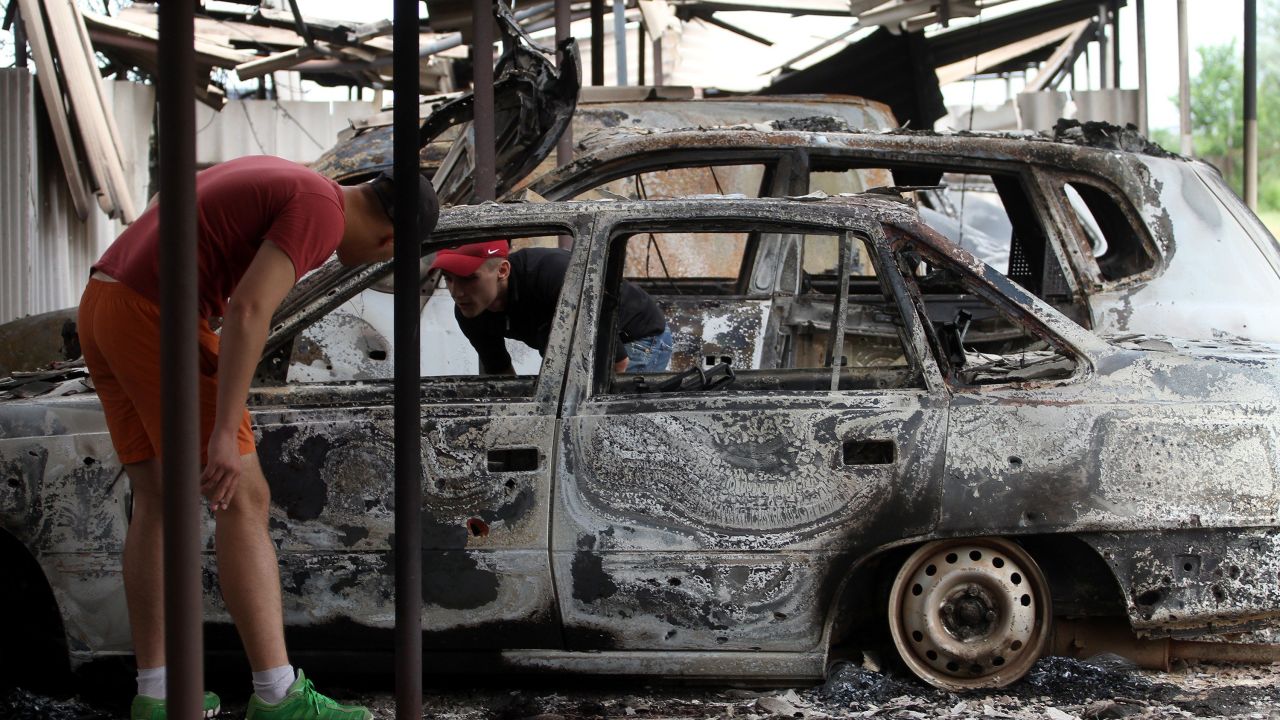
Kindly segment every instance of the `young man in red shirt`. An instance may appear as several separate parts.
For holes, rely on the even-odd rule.
[[[249,720],[316,718],[324,720],[365,720],[371,716],[365,708],[342,706],[316,692],[304,675],[289,664],[284,639],[278,562],[268,531],[269,490],[257,457],[246,402],[251,380],[265,344],[272,315],[297,280],[335,254],[344,265],[356,265],[388,259],[393,254],[392,178],[385,174],[363,185],[342,186],[303,166],[276,157],[256,156],[227,161],[196,175],[202,463],[201,489],[216,518],[215,545],[222,593],[248,655],[255,687],[246,712]],[[102,403],[113,445],[132,483],[133,509],[123,552],[125,589],[138,669],[138,693],[132,705],[131,720],[164,720],[165,670],[163,627],[161,428],[158,285],[159,205],[155,203],[114,242],[94,266],[80,305],[78,327],[85,360]],[[420,222],[424,238],[434,226],[438,208],[430,182],[419,176]],[[206,717],[217,713],[219,700],[210,692],[205,699]],[[222,317],[221,338],[207,324],[211,317]]]

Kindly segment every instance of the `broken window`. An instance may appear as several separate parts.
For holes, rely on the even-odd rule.
[[[945,260],[926,251],[906,248],[898,253],[899,266],[908,283],[915,286],[922,313],[928,320],[927,331],[941,366],[954,383],[970,385],[1064,379],[1075,373],[1075,356],[1029,319],[1019,319],[1013,311],[988,296],[986,289]]]
[[[728,229],[707,229],[699,232],[653,233],[668,240],[664,245],[665,267],[654,262],[649,233],[636,233],[618,239],[613,245],[598,353],[612,360],[617,354],[617,299],[623,280],[643,288],[658,304],[672,333],[671,359],[665,372],[646,373],[641,381],[636,374],[616,374],[602,362],[599,368],[610,377],[604,386],[620,393],[720,388],[727,390],[847,390],[922,386],[921,380],[904,348],[903,324],[896,305],[878,281],[867,243],[856,235],[801,234],[792,232],[734,232]],[[682,252],[696,258],[741,257],[740,247],[758,242],[762,238],[800,237],[808,271],[799,292],[776,288],[752,294],[743,293],[741,281],[753,268],[728,262],[709,277],[704,267],[685,275],[677,258]],[[835,321],[844,307],[844,323]]]
[[[388,263],[386,271],[338,307],[298,334],[294,340],[287,380],[291,383],[306,383],[390,380],[394,375],[394,276]],[[480,370],[479,357],[455,320],[453,299],[440,273],[429,271],[431,255],[421,261],[420,311],[420,372],[423,377],[477,376]],[[504,344],[517,376],[526,380],[513,383],[502,392],[507,395],[529,395],[541,367],[541,354],[518,340],[506,339]],[[513,255],[527,248],[558,248],[558,235],[541,234],[537,236],[510,238]]]
[[[764,164],[737,164],[732,165],[681,167],[644,172],[619,178],[577,195],[575,199],[598,199],[602,197],[620,197],[630,199],[663,199],[707,195],[734,195],[752,198],[761,197],[766,174]]]
[[[1095,259],[1101,280],[1114,281],[1146,272],[1154,267],[1155,259],[1149,248],[1112,195],[1101,189],[1085,183],[1070,182],[1063,184],[1063,191],[1074,214],[1086,244],[1086,249]]]

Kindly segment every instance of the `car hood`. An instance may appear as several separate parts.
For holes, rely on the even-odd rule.
[[[536,45],[505,7],[499,3],[498,25],[504,50],[496,66],[494,88],[497,188],[499,197],[513,187],[549,155],[568,126],[576,109],[580,86],[580,66],[577,44],[567,39],[555,49],[563,59],[562,68],[555,68],[552,51]],[[437,107],[423,122],[420,133],[420,167],[434,175],[433,181],[442,205],[470,203],[474,201],[473,134],[468,130],[474,114],[474,94],[468,92]],[[393,129],[390,123],[390,112],[383,112],[380,118],[349,134],[310,165],[313,169],[343,184],[354,184],[370,178],[392,166]]]

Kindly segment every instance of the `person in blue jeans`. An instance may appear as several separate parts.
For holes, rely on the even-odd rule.
[[[504,338],[516,339],[544,354],[558,300],[569,264],[570,252],[556,248],[529,248],[511,253],[507,240],[497,240],[438,251],[430,269],[440,269],[455,303],[455,320],[479,356],[481,374],[515,374]],[[673,348],[672,336],[660,307],[645,291],[623,280],[619,302],[618,343],[615,350],[614,369],[617,373],[663,372],[667,369]]]

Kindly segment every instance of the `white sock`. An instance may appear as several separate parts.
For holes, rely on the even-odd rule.
[[[166,665],[152,668],[138,668],[137,681],[137,694],[162,700],[166,697]]]
[[[278,704],[285,696],[289,688],[296,679],[293,665],[284,665],[252,673],[252,679],[255,693],[264,701],[269,704]]]

